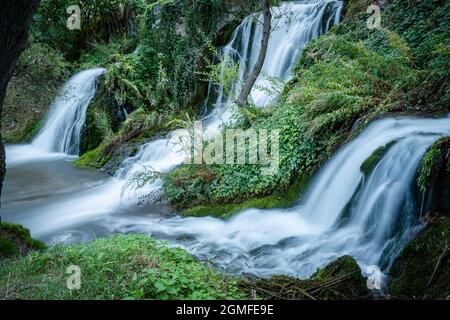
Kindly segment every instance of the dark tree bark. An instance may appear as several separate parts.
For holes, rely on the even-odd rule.
[[[20,55],[25,47],[28,36],[28,32],[33,14],[36,10],[40,0],[1,0],[0,3],[0,121],[1,119],[1,114],[6,91],[8,83],[12,76],[14,68]],[[0,197],[5,173],[5,151],[0,131]]]
[[[271,31],[271,23],[272,15],[270,9],[270,0],[263,0],[263,14],[264,18],[263,27],[263,34],[261,42],[261,46],[258,58],[253,70],[249,75],[238,97],[236,103],[241,107],[246,107],[248,97],[262,69],[265,59],[269,42],[270,35]]]

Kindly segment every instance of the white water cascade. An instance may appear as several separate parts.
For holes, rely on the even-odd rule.
[[[256,105],[265,106],[277,98],[273,85],[269,78],[275,78],[285,81],[292,79],[291,72],[303,49],[310,41],[325,33],[334,25],[339,23],[343,7],[343,1],[327,0],[311,0],[309,1],[298,1],[284,2],[278,7],[272,9],[272,29],[265,61],[261,73],[251,93],[252,98]],[[258,57],[263,33],[262,14],[248,16],[233,33],[230,42],[219,51],[222,62],[230,59],[238,64],[238,79],[228,91],[223,86],[215,87],[210,82],[204,110],[208,111],[208,106],[212,102],[213,111],[205,118],[205,123],[208,129],[215,130],[223,123],[228,123],[232,115],[231,107],[240,90],[241,86],[244,82],[249,71],[253,69]]]
[[[149,192],[156,191],[161,187],[161,181],[157,181],[141,190],[132,190],[123,188],[127,181],[138,172],[148,169],[166,172],[181,164],[186,155],[173,140],[174,132],[167,137],[154,140],[142,146],[134,157],[125,160],[115,177],[109,182],[92,190],[80,193],[77,200],[70,200],[70,205],[63,204],[65,216],[59,215],[62,209],[60,203],[50,204],[45,210],[54,224],[42,224],[38,221],[34,224],[20,222],[29,226],[38,235],[43,235],[78,221],[92,217],[99,213],[108,214],[116,208],[125,208],[136,203],[136,199]],[[63,156],[67,154],[77,154],[79,143],[79,134],[86,115],[86,109],[94,94],[96,79],[105,71],[102,69],[90,69],[75,75],[65,86],[63,92],[68,92],[70,97],[61,96],[56,99],[44,127],[31,145],[7,146],[7,164],[11,169],[31,160],[55,159],[55,152]],[[322,0],[287,2],[274,11],[276,29],[271,33],[264,71],[285,79],[290,77],[290,69],[306,43],[329,29],[333,24],[338,22],[342,8],[342,1]],[[258,53],[261,34],[260,27],[250,16],[236,29],[229,43],[222,52],[236,52],[235,57],[239,63],[239,74],[242,79]],[[231,98],[224,97],[224,88],[217,88],[220,92],[213,110],[203,119],[206,129],[213,130],[218,128],[223,121],[223,112],[232,102]],[[211,85],[210,96],[214,95]],[[276,14],[283,12],[279,19]]]
[[[32,146],[41,151],[47,152],[62,153],[72,155],[78,155],[80,142],[80,136],[81,130],[85,123],[86,117],[86,111],[95,93],[97,79],[106,71],[102,68],[95,68],[79,72],[66,82],[60,93],[52,104],[50,112],[43,127],[33,141]]]
[[[308,277],[318,268],[343,255],[350,255],[356,258],[362,267],[378,264],[383,270],[387,270],[405,243],[413,237],[420,228],[419,213],[413,187],[418,166],[423,155],[433,142],[441,137],[450,135],[450,117],[438,119],[388,118],[373,122],[354,140],[341,148],[318,173],[298,205],[290,209],[259,210],[255,209],[247,210],[225,221],[211,217],[199,218],[183,218],[179,217],[163,220],[139,218],[132,223],[127,219],[111,219],[106,223],[115,230],[122,232],[142,232],[170,239],[188,239],[177,242],[199,257],[214,261],[217,265],[233,272],[247,272],[263,276],[280,273]],[[363,163],[379,148],[391,143],[395,142],[386,152],[368,177],[364,177],[360,169]]]

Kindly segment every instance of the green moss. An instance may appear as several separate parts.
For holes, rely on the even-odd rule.
[[[444,161],[447,155],[448,149],[450,145],[450,139],[448,136],[437,141],[428,149],[421,162],[419,173],[417,180],[417,184],[421,192],[425,193],[430,187],[433,183],[436,178],[437,173],[439,169],[440,164]]]
[[[448,96],[448,50],[446,44],[450,38],[447,15],[448,1],[426,1],[417,6],[411,1],[396,0],[389,3],[384,12],[386,24],[393,27],[370,31],[367,27],[366,1],[351,1],[347,6],[347,16],[343,23],[327,34],[309,43],[294,69],[293,78],[286,87],[273,113],[252,119],[253,129],[280,130],[280,166],[278,174],[270,177],[261,176],[259,166],[233,165],[211,166],[208,170],[217,178],[212,180],[167,179],[165,188],[170,203],[176,208],[187,209],[201,205],[207,206],[234,203],[243,203],[252,199],[265,197],[281,189],[287,189],[294,176],[310,175],[326,161],[344,143],[353,137],[373,119],[389,113],[426,113],[447,112],[449,103]],[[376,162],[383,150],[378,150],[365,164],[361,170],[368,172]],[[425,46],[416,39],[422,39],[428,34],[433,34],[433,40]],[[358,119],[362,119],[357,130],[351,130]],[[422,62],[435,61],[428,64],[416,64],[420,55]],[[425,10],[418,15],[422,18],[416,19],[415,12]],[[194,172],[190,172],[191,177],[200,177]],[[398,21],[397,25],[392,25],[391,21]],[[205,171],[202,166],[196,171]]]
[[[30,250],[40,250],[45,248],[45,246],[42,242],[32,239],[29,230],[19,225],[12,224],[6,223],[0,223],[0,257],[8,257],[15,254],[28,252]]]
[[[185,179],[175,187],[166,186],[168,198],[175,207],[188,208],[198,205],[222,204],[244,202],[253,198],[262,198],[279,190],[288,188],[294,176],[310,175],[334,153],[336,149],[353,134],[350,130],[357,119],[364,115],[369,119],[389,111],[392,97],[398,96],[397,92],[405,90],[404,78],[414,72],[410,67],[407,60],[401,54],[393,56],[384,56],[366,47],[364,43],[351,41],[345,37],[332,34],[313,41],[306,49],[295,70],[295,80],[289,84],[290,89],[281,98],[279,104],[273,113],[256,119],[253,123],[253,129],[280,130],[280,166],[277,174],[269,177],[261,175],[259,166],[239,165],[220,165],[209,168],[219,179],[209,181],[191,180]],[[199,167],[197,171],[205,170]],[[170,179],[165,182],[170,184]]]
[[[368,158],[367,158],[361,166],[361,172],[367,176],[368,176],[382,158],[390,148],[392,146],[396,143],[393,141],[379,148]]]
[[[183,216],[193,216],[197,217],[204,216],[211,216],[225,218],[243,210],[253,208],[263,209],[284,208],[290,207],[298,200],[300,196],[306,189],[309,179],[305,177],[306,178],[297,179],[295,183],[291,186],[287,192],[278,191],[271,195],[266,197],[256,199],[252,199],[240,204],[228,204],[205,206],[198,206],[181,212]]]
[[[41,128],[41,121],[37,119],[27,119],[25,125],[19,129],[12,132],[8,134],[4,137],[4,142],[28,142],[32,140],[34,136],[38,133]]]
[[[97,240],[91,243],[68,246],[58,245],[43,251],[33,253],[26,257],[14,260],[10,263],[0,263],[0,298],[25,299],[161,299],[241,299],[245,296],[237,287],[235,279],[206,266],[183,250],[178,248],[168,248],[165,244],[143,235],[118,235],[113,237]],[[69,290],[66,285],[69,275],[66,271],[70,265],[79,266],[81,271],[81,290]]]
[[[1,235],[0,237],[0,257],[8,257],[19,253],[19,251],[15,244],[11,241],[6,239],[1,238]]]
[[[8,85],[3,107],[2,116],[2,134],[5,142],[23,142],[31,140],[40,128],[40,122],[45,116],[52,101],[58,92],[62,82],[66,80],[69,75],[71,65],[67,63],[61,53],[53,48],[44,43],[39,43],[31,36],[26,49],[20,57],[18,64],[14,70],[14,74]]]
[[[103,167],[108,160],[108,157],[104,155],[103,151],[105,146],[101,145],[96,148],[96,149],[89,151],[84,154],[74,162],[74,166],[78,168],[95,168],[99,169]]]
[[[403,249],[393,267],[391,273],[392,280],[389,287],[389,291],[392,296],[396,298],[413,299],[446,299],[450,294],[450,218],[440,218],[427,227],[416,239],[411,242]]]

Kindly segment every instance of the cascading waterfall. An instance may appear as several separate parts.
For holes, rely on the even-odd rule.
[[[142,146],[136,155],[124,161],[121,168],[111,182],[97,188],[91,192],[82,192],[77,202],[70,201],[70,205],[64,205],[65,216],[60,215],[61,208],[59,203],[51,205],[45,209],[53,223],[43,225],[38,221],[32,225],[23,220],[18,222],[29,226],[37,235],[46,234],[50,229],[54,230],[77,221],[93,216],[97,213],[108,214],[116,208],[121,208],[136,204],[136,199],[140,196],[159,189],[162,181],[156,181],[142,190],[134,190],[123,188],[127,181],[140,171],[149,169],[166,172],[181,164],[186,153],[177,146],[177,141],[173,141],[172,137],[176,137],[176,132],[172,132],[167,138],[157,139]],[[95,88],[95,80],[105,71],[101,69],[91,69],[77,74],[66,84],[64,92],[69,92],[71,97],[62,96],[57,98],[45,125],[33,142],[32,146],[9,146],[7,152],[8,156],[7,165],[11,167],[17,166],[27,161],[50,157],[46,151],[77,154],[79,146],[79,133],[84,122],[87,107],[94,94]],[[285,79],[289,77],[289,70],[307,41],[327,31],[333,24],[338,23],[343,1],[317,0],[285,3],[275,11],[284,13],[280,19],[275,16],[274,24],[278,27],[271,34],[264,72]],[[250,16],[236,29],[230,42],[222,51],[236,53],[235,57],[239,64],[239,73],[241,80],[258,55],[261,32],[261,28]],[[213,111],[204,118],[205,128],[214,131],[222,122],[223,111],[233,100],[225,97],[223,88],[218,88],[219,92]],[[214,95],[212,85],[209,95]],[[37,148],[44,152],[36,152]]]
[[[291,70],[307,43],[317,37],[325,33],[334,25],[339,23],[343,6],[343,1],[320,0],[287,2],[276,8],[272,9],[273,15],[272,23],[274,28],[271,33],[265,61],[260,75],[251,93],[252,100],[259,106],[265,106],[275,98],[276,90],[273,90],[273,84],[269,78],[277,78],[283,81],[291,79]],[[222,86],[214,87],[211,82],[208,87],[208,94],[205,103],[204,110],[208,110],[208,105],[213,101],[211,114],[205,118],[205,124],[209,130],[216,130],[223,123],[229,122],[233,112],[228,108],[233,104],[233,100],[239,93],[241,85],[245,80],[248,72],[253,69],[258,57],[263,33],[262,14],[247,17],[234,32],[229,43],[220,50],[221,61],[231,60],[238,64],[238,79],[228,91]]]
[[[290,71],[305,45],[313,39],[326,32],[335,24],[339,22],[343,5],[342,1],[323,0],[315,1],[287,2],[278,7],[273,9],[274,13],[273,23],[275,27],[270,36],[269,45],[262,73],[285,80],[290,79]],[[211,112],[203,118],[205,130],[215,133],[222,123],[226,123],[230,120],[231,114],[228,109],[233,103],[232,97],[238,93],[239,83],[243,82],[247,72],[251,69],[256,62],[259,52],[262,34],[262,27],[257,16],[248,16],[234,31],[230,41],[221,51],[222,60],[230,57],[239,64],[239,80],[233,86],[234,94],[227,95],[223,86],[216,88],[210,82],[208,96],[205,103],[211,100],[211,96],[215,96],[216,101]],[[157,170],[167,171],[182,163],[186,153],[176,147],[177,141],[174,142],[176,134],[172,133],[168,139],[158,139],[143,146],[135,157],[126,160],[123,164],[119,174],[122,179],[131,177],[137,170],[149,168]],[[261,105],[268,103],[271,97],[266,91],[261,91],[259,86],[266,86],[270,85],[262,75],[258,80],[252,94],[253,98]],[[141,193],[158,188],[162,184],[158,181]],[[132,193],[128,198],[136,197],[136,192]],[[214,95],[213,91],[218,91]]]
[[[247,272],[263,276],[280,273],[306,277],[333,259],[347,254],[355,257],[363,268],[370,265],[379,265],[382,270],[387,270],[406,242],[413,237],[421,227],[413,187],[419,162],[432,143],[444,135],[450,135],[450,117],[440,119],[389,118],[376,121],[370,125],[354,140],[341,148],[319,172],[299,204],[290,209],[260,210],[255,209],[247,210],[226,221],[210,217],[202,218],[186,218],[176,217],[161,221],[145,217],[132,224],[126,219],[111,219],[107,224],[122,232],[144,232],[171,239],[189,239],[178,243],[199,257],[211,260],[232,272]],[[384,154],[368,177],[364,177],[360,167],[375,151],[392,142],[396,142]]]
[[[33,141],[32,146],[41,151],[48,152],[62,153],[72,155],[77,155],[79,151],[80,139],[80,134],[86,119],[86,111],[89,104],[94,96],[98,77],[102,75],[106,70],[102,68],[95,68],[79,72],[66,82],[60,93],[56,98],[52,105],[51,110],[43,127]]]

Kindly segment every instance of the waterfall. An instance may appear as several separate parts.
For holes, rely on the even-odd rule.
[[[292,79],[291,72],[303,49],[309,41],[325,33],[335,24],[339,23],[343,6],[343,1],[317,0],[315,1],[307,1],[285,2],[278,7],[272,9],[273,16],[272,21],[273,29],[271,33],[265,61],[260,75],[251,93],[251,97],[257,106],[264,106],[275,100],[273,84],[269,78],[276,78],[284,81]],[[234,99],[238,96],[241,86],[245,81],[248,72],[252,70],[258,58],[263,31],[262,20],[262,14],[256,14],[246,18],[233,33],[231,39],[227,45],[220,49],[220,57],[222,61],[229,59],[238,64],[238,79],[228,91],[222,86],[215,87],[211,82],[208,87],[208,93],[203,110],[208,110],[209,103],[213,100],[211,113],[205,118],[205,124],[209,130],[217,130],[221,124],[229,122],[232,115],[230,108]]]
[[[139,192],[124,192],[123,187],[129,178],[147,168],[167,172],[183,162],[184,153],[171,138],[177,136],[175,131],[166,138],[156,139],[140,147],[136,155],[125,160],[116,176],[95,187],[88,187],[66,199],[62,196],[49,205],[32,209],[33,217],[13,214],[17,222],[30,227],[37,236],[57,237],[60,231],[70,238],[71,233],[83,232],[101,234],[140,232],[166,239],[185,248],[197,257],[206,259],[231,272],[238,273],[246,272],[261,276],[285,274],[306,278],[334,259],[344,255],[352,255],[363,268],[377,264],[382,270],[387,271],[402,248],[422,228],[414,188],[417,169],[426,150],[440,137],[450,135],[450,116],[442,118],[391,117],[374,121],[353,140],[340,148],[315,175],[306,192],[293,208],[265,210],[255,209],[246,210],[226,220],[209,217],[198,218],[194,217],[164,216],[142,210],[136,214],[134,198],[161,188],[161,181],[157,181]],[[309,1],[284,4],[280,7],[293,11],[291,19],[285,14],[278,22],[277,29],[271,35],[270,46],[264,67],[265,72],[285,80],[290,79],[290,70],[306,42],[329,29],[331,25],[338,22],[342,8],[342,1]],[[46,125],[32,144],[46,150],[73,153],[77,150],[80,119],[85,117],[85,110],[94,93],[96,78],[104,72],[102,68],[81,72],[69,81],[76,89],[71,91],[79,98],[72,104],[58,97]],[[254,62],[260,37],[259,25],[249,16],[235,31],[229,44],[222,49],[223,56],[230,54],[238,63],[241,80]],[[209,128],[217,127],[231,101],[222,88],[215,88],[210,84],[209,101],[215,101],[213,111],[203,119]],[[369,174],[365,175],[361,172],[361,166],[376,150],[392,143]],[[272,97],[257,89],[252,92],[253,98],[261,107],[271,102]],[[47,145],[43,137],[52,142]],[[266,81],[260,77],[259,83]],[[238,90],[238,82],[233,89]]]
[[[77,155],[79,151],[80,139],[81,130],[85,123],[86,117],[86,111],[95,93],[97,79],[106,71],[100,67],[79,72],[73,76],[63,87],[61,91],[52,104],[50,112],[43,127],[33,141],[32,146],[41,151],[48,152],[63,153],[71,155]]]
[[[439,119],[387,118],[373,122],[359,136],[339,150],[317,174],[299,203],[294,208],[269,210],[249,209],[225,221],[211,217],[199,218],[186,218],[176,217],[160,221],[146,217],[131,224],[128,219],[112,219],[107,225],[120,232],[143,232],[171,239],[188,239],[177,242],[199,258],[205,258],[232,272],[247,272],[262,276],[277,274],[288,274],[301,277],[308,277],[335,258],[345,255],[354,256],[363,268],[376,264],[383,270],[388,270],[403,247],[420,229],[418,202],[415,198],[414,184],[419,163],[424,154],[434,141],[445,135],[450,135],[450,117]],[[392,142],[395,142],[384,154],[370,174],[366,178],[361,171],[362,164],[378,149]]]
[[[315,1],[285,2],[280,6],[272,9],[274,29],[270,36],[269,45],[262,73],[285,80],[291,79],[291,69],[299,57],[301,51],[309,41],[326,32],[335,24],[339,22],[343,5],[342,1],[317,0]],[[262,34],[262,26],[258,21],[261,14],[249,16],[236,28],[228,44],[220,50],[222,59],[230,57],[239,64],[239,80],[233,86],[234,94],[238,93],[240,83],[244,81],[247,73],[254,65],[258,56]],[[170,133],[168,139],[160,139],[152,141],[141,147],[136,156],[124,162],[118,175],[122,178],[129,178],[140,169],[151,168],[167,172],[183,162],[185,155],[176,145],[176,133]],[[210,82],[208,95],[205,101],[206,105],[213,95],[217,98],[213,106],[213,110],[203,118],[205,131],[216,132],[222,123],[228,123],[231,116],[230,107],[233,102],[232,94],[227,96],[223,85],[216,88]],[[258,86],[265,86],[270,85],[262,75],[258,80],[252,94],[261,106],[270,101],[271,96],[260,90]],[[156,189],[162,184],[158,181],[145,190],[141,190],[140,194]],[[137,195],[134,191],[132,195],[128,194],[129,199]]]

